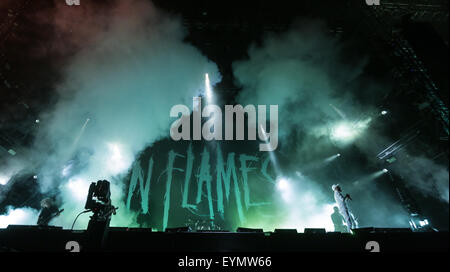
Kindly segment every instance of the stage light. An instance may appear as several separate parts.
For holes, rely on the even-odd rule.
[[[41,120],[37,119],[36,118],[35,123],[39,123],[40,121]]]
[[[280,172],[278,168],[277,160],[273,151],[270,151],[269,153],[270,159],[275,170],[276,174],[279,174]],[[270,144],[269,143],[266,132],[261,124],[259,127],[264,137],[264,140],[266,144]]]
[[[342,123],[337,125],[333,128],[333,130],[332,134],[335,139],[342,140],[349,140],[355,137],[356,132],[355,132],[350,124],[346,123]]]
[[[289,184],[287,180],[283,178],[282,178],[278,180],[277,184],[277,188],[282,191],[284,191],[288,189],[289,188]]]
[[[70,149],[71,150],[70,153],[73,153],[77,146],[78,142],[83,134],[87,125],[90,120],[88,117],[85,122],[81,128],[78,134],[74,140]]]
[[[333,155],[325,159],[325,163],[328,163],[336,159],[342,155],[338,153],[338,154]]]
[[[351,142],[363,133],[368,126],[372,118],[368,118],[368,119],[360,121],[354,122],[342,121],[332,126],[330,136],[331,140],[340,143],[349,143]]]
[[[132,163],[133,158],[129,151],[122,144],[115,142],[109,143],[107,143],[108,153],[107,151],[108,157],[107,166],[110,171],[114,174],[118,174],[128,169],[129,167]]]
[[[291,187],[288,180],[284,178],[279,178],[277,181],[276,186],[278,190],[279,190],[281,194],[281,198],[286,202],[290,202],[292,200],[292,196]]]
[[[371,174],[364,176],[360,177],[356,182],[355,180],[355,184],[360,184],[366,182],[373,181],[387,173],[389,171],[386,169],[381,169]]]
[[[382,111],[381,112],[382,115],[387,115],[388,113],[388,111],[384,110]]]
[[[5,185],[9,182],[10,178],[9,176],[4,175],[0,174],[0,185]]]
[[[33,179],[37,179],[38,178],[36,174],[35,176],[34,174]]]
[[[71,178],[66,185],[66,186],[70,191],[71,195],[76,199],[80,201],[84,200],[86,195],[86,192],[89,187],[89,183],[80,178]]]
[[[212,88],[210,82],[209,76],[207,72],[205,75],[205,95],[208,103],[212,103],[213,102],[212,99],[213,95],[212,92]]]
[[[419,221],[419,225],[422,227],[423,227],[429,224],[428,220],[426,219],[422,221]]]
[[[119,144],[115,143],[108,143],[108,147],[111,153],[111,155],[112,159],[117,160],[121,159],[122,156],[121,153],[120,149]]]

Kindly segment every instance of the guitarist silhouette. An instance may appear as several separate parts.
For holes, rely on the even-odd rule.
[[[41,205],[42,209],[40,214],[38,218],[37,225],[42,226],[48,226],[49,222],[54,218],[60,214],[64,209],[59,210],[53,200],[49,198],[46,198],[41,201]]]

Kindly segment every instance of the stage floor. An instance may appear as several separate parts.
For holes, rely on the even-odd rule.
[[[180,252],[368,252],[370,247],[367,242],[374,241],[379,245],[380,252],[409,252],[432,251],[448,251],[448,232],[412,232],[401,229],[364,229],[355,234],[336,233],[332,232],[324,233],[276,233],[268,232],[262,233],[236,232],[153,232],[149,229],[135,228],[117,228],[111,227],[109,231],[104,251],[143,251],[163,253]],[[28,252],[32,251],[61,252],[67,251],[66,244],[70,241],[76,241],[82,249],[86,242],[86,236],[85,231],[75,231],[67,230],[57,227],[17,226],[10,226],[5,229],[0,229],[0,251],[9,251]]]

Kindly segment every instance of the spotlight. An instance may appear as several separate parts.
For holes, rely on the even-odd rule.
[[[381,115],[387,115],[388,113],[388,111],[384,110],[382,112],[381,110]]]
[[[37,179],[38,178],[36,174],[35,176],[34,174],[33,179]]]
[[[209,76],[207,72],[205,75],[205,95],[208,103],[212,103],[212,91]]]
[[[0,174],[0,185],[5,185],[9,182],[10,178],[9,176],[4,175]]]
[[[291,186],[290,185],[288,180],[284,178],[279,178],[276,185],[278,190],[279,190],[282,198],[285,202],[290,202],[292,198]]]
[[[284,191],[289,188],[289,184],[287,180],[283,178],[282,178],[278,181],[277,185],[278,189],[282,191]]]
[[[429,224],[428,220],[426,219],[422,221],[419,221],[420,226],[423,227]]]
[[[377,178],[387,173],[388,171],[388,169],[384,168],[386,169],[383,169],[379,170],[374,173],[371,174],[367,176],[362,178],[362,180],[367,181],[375,180]]]
[[[78,177],[74,177],[76,178],[70,178],[67,184],[65,184],[65,186],[68,190],[73,198],[74,198],[80,201],[81,199],[82,201],[85,197],[85,196],[86,187],[88,187],[88,183],[84,180]]]
[[[127,169],[131,164],[132,159],[125,145],[122,144],[117,142],[110,142],[106,144],[106,145],[108,149],[108,164],[107,166],[109,170],[116,174],[117,174]]]
[[[357,138],[367,129],[370,122],[371,122],[371,118],[354,122],[342,121],[332,125],[330,133],[330,139],[333,141],[343,143],[343,144],[351,142]]]
[[[324,160],[325,163],[328,163],[336,159],[342,155],[339,153],[334,155],[333,155],[329,157]]]
[[[40,121],[41,120],[37,119],[36,118],[35,123],[39,123]]]
[[[341,123],[334,127],[333,132],[333,134],[334,138],[342,140],[346,140],[351,139],[355,136],[355,133],[351,125],[350,125],[346,123]]]

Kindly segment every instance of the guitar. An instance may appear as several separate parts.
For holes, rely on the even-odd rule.
[[[48,215],[50,216],[43,217],[39,216],[37,224],[47,226],[52,219],[60,215],[64,210],[65,209],[62,209],[53,214]]]

